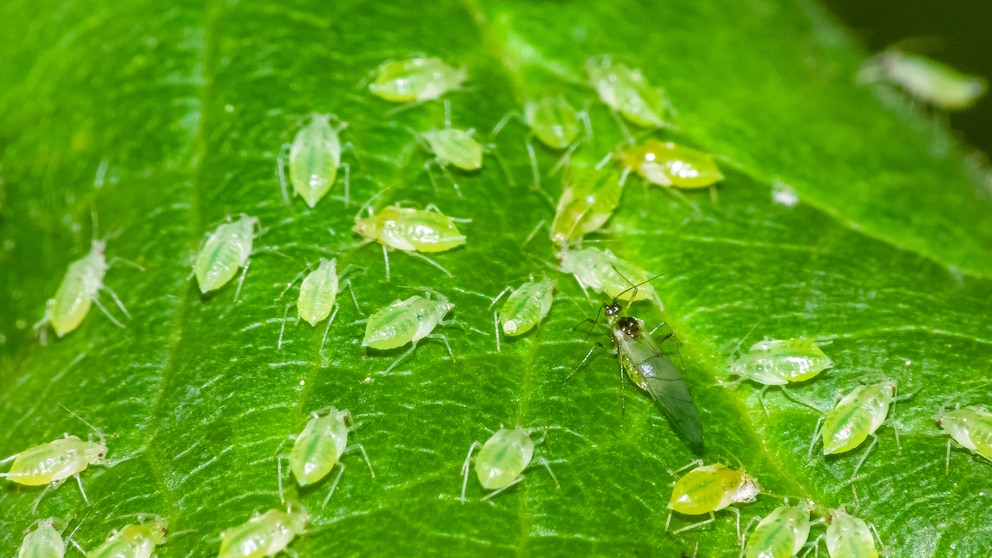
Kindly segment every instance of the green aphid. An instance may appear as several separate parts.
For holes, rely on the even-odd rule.
[[[584,236],[600,229],[610,218],[618,206],[623,192],[623,184],[621,172],[615,169],[605,170],[595,168],[592,164],[580,159],[572,161],[566,168],[563,192],[557,204],[555,216],[550,229],[551,241],[562,247],[566,247]]]
[[[701,460],[696,460],[674,472],[669,472],[674,475],[692,466],[694,468],[676,481],[668,507],[671,511],[666,522],[665,530],[667,533],[673,513],[688,515],[709,515],[709,519],[683,527],[673,532],[678,533],[711,523],[715,520],[714,512],[727,508],[737,516],[737,535],[740,540],[740,511],[731,505],[737,503],[752,503],[763,490],[756,478],[741,470],[731,469],[722,464],[704,465]]]
[[[873,532],[877,538],[877,532],[864,521],[847,513],[841,509],[829,509],[829,524],[826,530],[825,541],[830,558],[878,558],[879,554],[873,538]]]
[[[547,461],[542,457],[534,458],[535,446],[543,441],[543,436],[538,442],[531,439],[529,435],[537,429],[525,429],[519,426],[511,430],[502,427],[484,445],[477,441],[472,444],[462,467],[463,485],[460,499],[464,504],[472,454],[475,449],[482,446],[475,458],[475,470],[480,483],[484,489],[492,491],[481,499],[487,500],[515,485],[524,479],[523,471],[532,465],[543,465],[560,489],[560,486]]]
[[[801,338],[784,340],[766,339],[754,344],[747,353],[741,356],[730,366],[729,375],[739,377],[738,381],[751,380],[763,386],[759,393],[759,400],[767,416],[767,409],[764,403],[764,393],[772,386],[782,386],[783,394],[815,410],[815,407],[791,394],[785,387],[789,383],[801,382],[811,379],[833,365],[833,361],[818,347],[811,341]]]
[[[632,169],[650,183],[667,187],[672,186],[689,189],[706,187],[725,179],[710,154],[673,143],[649,139],[642,144],[619,149],[618,158],[623,169],[623,180]]]
[[[221,544],[218,558],[267,558],[275,556],[286,549],[296,536],[305,534],[306,525],[309,521],[309,516],[306,510],[297,504],[298,510],[293,510],[291,505],[286,511],[272,509],[260,515],[256,512],[248,521],[238,526],[227,529],[221,535]]]
[[[652,285],[648,282],[651,277],[646,271],[630,262],[617,257],[609,250],[601,250],[594,247],[577,250],[562,250],[556,253],[563,272],[572,274],[584,291],[591,289],[605,294],[610,297],[630,302],[638,300],[651,300],[662,310],[663,306]],[[639,285],[634,290],[631,285]]]
[[[777,508],[759,522],[756,528],[747,539],[747,543],[743,553],[744,558],[789,558],[794,556],[805,546],[808,539],[811,526],[809,505],[803,502],[795,506],[784,505]]]
[[[388,248],[397,249],[424,260],[449,276],[452,274],[437,262],[425,256],[419,252],[440,252],[450,250],[465,244],[466,238],[458,229],[453,218],[445,215],[435,208],[426,210],[389,206],[376,213],[364,218],[357,216],[352,230],[370,241],[378,241],[383,247],[387,282],[390,278],[390,270],[388,256]]]
[[[950,436],[947,443],[947,460],[945,466],[945,474],[949,469],[950,448],[952,440],[956,442],[976,455],[992,461],[992,414],[983,407],[979,406],[970,406],[959,409],[940,413],[934,417],[938,423]]]
[[[635,125],[651,128],[663,127],[669,124],[665,119],[666,112],[670,112],[669,104],[663,90],[651,86],[639,70],[633,70],[620,63],[615,63],[610,55],[603,55],[589,58],[584,65],[590,80],[590,84],[597,92],[601,101]]]
[[[18,554],[18,558],[63,558],[66,552],[66,545],[59,531],[55,528],[56,518],[51,518],[36,521],[36,527],[24,536]]]
[[[432,57],[419,57],[400,61],[387,61],[378,68],[376,76],[369,86],[370,91],[381,98],[393,102],[422,102],[438,98],[449,91],[457,89],[468,78],[465,69],[455,69],[438,58]]]
[[[432,333],[437,326],[448,324],[442,318],[455,307],[443,295],[437,294],[437,301],[415,295],[403,301],[398,300],[371,315],[368,320],[362,346],[380,350],[388,350],[398,348],[411,342],[411,347],[391,364],[383,373],[388,373],[398,364],[414,352],[419,340],[426,338],[439,339],[443,341],[453,361],[454,357],[447,339],[443,334]]]
[[[840,400],[818,423],[810,448],[810,452],[818,437],[823,439],[823,455],[846,453],[858,447],[870,436],[874,439],[854,469],[855,475],[871,451],[878,441],[876,432],[884,422],[889,412],[890,407],[896,400],[897,384],[889,379],[872,385],[859,386]]]
[[[903,52],[897,49],[889,49],[868,61],[859,76],[860,81],[869,82],[884,79],[906,90],[911,96],[920,101],[945,110],[962,110],[970,107],[986,92],[987,84],[985,80],[979,77],[964,74],[946,65],[923,56]]]
[[[87,558],[151,558],[157,546],[165,544],[168,525],[168,520],[158,517],[146,523],[125,525],[121,530],[112,532],[110,536],[102,545],[87,553]]]
[[[350,167],[341,163],[342,147],[338,133],[348,125],[344,122],[335,127],[330,126],[331,115],[313,113],[310,122],[298,131],[289,149],[289,159],[290,179],[295,195],[302,197],[309,207],[313,208],[331,188],[335,182],[338,170],[343,166],[345,170],[345,203],[348,204],[350,192],[349,175]],[[289,203],[284,172],[285,163],[281,154],[278,163],[281,189],[284,202]]]
[[[500,351],[500,325],[502,325],[502,330],[506,335],[515,336],[521,335],[529,331],[542,322],[551,309],[556,282],[546,277],[536,281],[532,278],[529,282],[525,283],[515,290],[508,287],[493,299],[493,305],[506,293],[511,293],[498,312],[494,312],[494,320],[496,327],[497,350]]]
[[[239,268],[243,268],[234,299],[237,299],[250,263],[249,259],[252,252],[253,241],[255,236],[255,228],[259,226],[259,219],[242,214],[239,220],[222,224],[207,235],[200,248],[194,263],[194,271],[201,293],[205,294],[222,287],[235,276]]]

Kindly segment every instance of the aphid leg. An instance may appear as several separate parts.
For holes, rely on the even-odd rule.
[[[692,461],[686,465],[675,470],[668,470],[667,472],[673,477],[677,478],[679,473],[691,468],[695,468],[703,465],[704,463],[701,459],[697,459]]]
[[[594,166],[595,170],[600,170],[614,157],[613,152],[609,153]],[[625,167],[620,183],[623,184],[629,171],[629,167]]]
[[[280,454],[276,456],[277,466],[277,478],[278,490],[281,503],[286,504],[286,500],[284,495],[283,482],[283,470],[282,466],[283,460],[289,460],[289,454]],[[281,442],[280,448],[282,444]]]
[[[93,302],[107,317],[113,324],[121,328],[125,328],[125,325],[112,316],[106,308],[100,303],[98,298],[94,296]]]
[[[308,263],[307,268],[298,273],[286,286],[280,294],[278,298],[282,298],[285,294],[292,286],[298,280],[304,276],[310,268]]]
[[[322,337],[321,347],[322,349],[325,343],[326,343],[326,339],[328,335],[330,327],[334,320],[339,309],[339,305],[335,304],[332,313],[329,318],[325,331]]]
[[[809,446],[808,454],[806,459],[811,459],[812,453],[814,447],[816,442],[821,434],[821,430],[823,423],[825,419],[825,414],[818,419],[811,442]]]
[[[463,464],[461,472],[463,476],[463,485],[460,499],[463,504],[466,502],[465,496],[469,474],[470,462],[473,451],[478,447],[481,446],[480,442],[476,441],[470,446],[466,459]]]
[[[878,437],[874,432],[869,434],[873,439],[872,443],[868,447],[863,455],[856,465],[852,474],[852,478],[856,476],[859,470],[866,459],[872,450],[878,442]]]
[[[327,495],[322,503],[322,509],[325,507],[331,498],[340,480],[343,475],[346,468],[344,464],[339,461],[335,465],[340,469],[334,480]]]
[[[454,277],[449,271],[434,260],[418,252],[414,251],[407,251],[406,253],[414,257],[420,258],[431,265],[435,267],[444,273],[449,277]],[[388,273],[387,275],[387,282],[388,280]]]
[[[4,464],[17,458],[20,454],[21,453],[17,453],[10,456],[1,460],[0,461],[0,465]],[[2,473],[0,476],[6,477],[10,475],[7,473]]]
[[[55,486],[57,487],[60,483],[60,481],[56,481],[45,486],[41,493],[35,500],[32,506],[31,513],[33,514],[35,513],[40,502],[51,487]],[[84,499],[85,501],[85,494]],[[87,502],[88,505],[88,499]]]
[[[487,309],[492,309],[495,304],[508,292],[512,291],[512,287],[507,286],[495,297],[493,298],[491,303]]]
[[[555,165],[551,170],[549,174],[553,176],[563,167],[570,161],[570,157],[573,152],[578,148],[580,142],[573,142],[559,159]]]
[[[746,526],[743,532],[744,536],[739,539],[740,547],[739,558],[743,558],[745,550],[745,542],[747,533],[756,522],[760,521],[760,516],[753,516]]]
[[[593,134],[592,127],[589,115],[590,102],[587,100],[584,104],[583,109],[576,114],[582,122],[587,142],[590,143],[593,141]]]
[[[387,246],[383,244],[382,247],[385,265],[385,269],[386,281],[389,282],[390,280],[390,271],[388,254],[388,250]]]
[[[546,225],[546,220],[541,220],[529,234],[521,245],[521,248],[525,247],[533,238],[537,233],[540,229]]]
[[[344,184],[345,190],[344,202],[346,207],[350,206],[350,166],[347,162],[341,165],[344,168],[345,174]]]
[[[493,318],[496,341],[497,352],[501,352],[500,335],[500,331],[497,311],[493,311]]]
[[[289,309],[292,305],[291,303],[286,305],[283,318],[282,317],[280,332],[277,344],[277,350],[281,350],[281,345],[282,347],[285,325]]]
[[[50,309],[55,300],[49,299],[46,304],[46,310],[43,318],[33,325],[33,330],[39,339],[40,344],[43,346],[47,346],[47,333],[50,322]]]
[[[675,187],[666,187],[668,186],[660,188],[664,191],[691,209],[696,216],[700,216],[702,213],[700,207],[695,203],[690,200]],[[643,183],[647,184],[646,181]]]
[[[369,469],[371,477],[375,478],[375,473],[367,454],[366,450],[362,444],[354,444],[347,447],[341,454],[347,453],[356,449],[360,451]],[[362,423],[358,423],[348,430],[350,431],[357,427]]]
[[[355,296],[352,284],[350,280],[345,280],[343,283],[346,288],[348,289],[356,309],[360,314],[361,312],[359,305],[358,305],[356,296]]]
[[[516,185],[515,179],[506,162],[499,152],[494,144],[486,144],[487,152],[491,152],[507,179],[508,184],[512,186]]]
[[[770,385],[764,385],[758,393],[759,402],[761,405],[765,415],[766,415],[766,419],[771,419],[764,401],[764,396],[765,392],[769,389]]]
[[[550,467],[549,462],[543,457],[538,457],[532,461],[532,464],[536,464],[543,465],[549,474],[556,484],[556,488],[560,490],[560,484]]]
[[[282,197],[285,205],[289,205],[290,203],[286,182],[285,167],[285,157],[289,155],[290,148],[290,144],[283,144],[277,157],[277,173],[279,178]]]
[[[574,368],[572,372],[567,375],[562,382],[563,383],[569,380],[585,363],[594,351],[599,345],[597,344],[592,346],[578,365]]]
[[[951,445],[951,440],[952,439],[948,438],[946,451],[945,466],[945,476],[949,475],[949,464]]]
[[[781,388],[784,395],[795,402],[810,408],[818,412],[819,413],[823,413],[823,411],[812,404],[811,402],[807,401],[799,396],[794,394],[783,385]]]
[[[715,522],[715,516],[713,512],[709,512],[709,519],[704,520],[678,529],[671,533],[676,534],[686,531],[709,524]],[[740,538],[739,523],[738,521],[738,539]],[[729,509],[735,509],[730,507]],[[738,516],[739,518],[739,511]]]
[[[416,342],[413,342],[410,348],[394,361],[387,369],[382,372],[383,376],[387,374],[401,362],[408,357],[413,353],[416,347]]]
[[[515,112],[510,112],[503,117],[492,130],[490,135],[494,137],[500,133],[503,127],[507,124],[512,120],[515,119],[521,122],[525,122],[519,113]]]
[[[237,302],[247,271],[250,264],[250,259],[245,261],[245,264],[243,268],[243,271],[239,280],[234,299],[235,302]]]
[[[491,492],[482,498],[481,501],[485,501],[503,492],[521,482],[526,476],[522,474],[508,484],[502,487]]]
[[[869,522],[869,527],[874,536],[878,543],[881,550],[880,555],[883,556],[888,556],[881,538],[874,524]]]
[[[531,167],[533,180],[533,189],[541,191],[541,182],[539,169],[533,144],[529,137],[525,142],[526,149],[527,149]]]
[[[449,352],[449,356],[452,362],[456,362],[456,360],[451,349],[449,342],[444,334],[437,333],[433,333],[426,336],[428,338],[441,339],[444,343],[448,352]],[[453,323],[451,322],[446,322],[445,324]]]

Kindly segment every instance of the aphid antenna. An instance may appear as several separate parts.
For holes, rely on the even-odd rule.
[[[290,282],[286,284],[285,288],[281,291],[277,300],[282,299],[285,294],[292,286],[294,284],[304,276],[307,272],[311,270],[312,264],[307,261],[305,269],[299,272]]]
[[[77,419],[82,422],[93,430],[97,434],[103,444],[104,443],[106,437],[102,431],[92,424],[84,419],[76,413],[69,409],[60,402],[59,405],[62,408],[73,417]]]
[[[581,142],[575,141],[570,145],[558,160],[549,173],[549,176],[553,176],[560,170],[570,168],[571,156],[579,146]],[[596,170],[600,170],[598,163],[596,169]]]
[[[606,348],[600,343],[596,341],[579,363],[562,381],[563,384],[569,380],[573,376],[578,372],[590,357],[596,348]]]
[[[293,303],[288,303],[285,308],[283,317],[281,321],[280,333],[277,344],[277,350],[281,350],[283,344],[283,340],[285,328],[286,323],[289,310]],[[298,316],[297,322],[299,318]]]

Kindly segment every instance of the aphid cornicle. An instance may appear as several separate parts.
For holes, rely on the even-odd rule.
[[[339,470],[323,502],[325,508],[346,469],[340,459],[343,454],[357,449],[361,452],[374,478],[375,474],[364,448],[361,444],[348,445],[348,433],[359,427],[362,423],[355,423],[349,410],[339,411],[332,406],[314,412],[303,431],[296,437],[293,447],[288,455],[279,457],[279,491],[282,496],[282,458],[288,459],[290,467],[300,486],[307,486],[322,480],[337,465]]]
[[[48,518],[37,521],[36,527],[25,535],[18,553],[18,558],[63,558],[66,552],[66,545],[60,533],[55,526],[56,518]]]
[[[992,461],[992,414],[983,407],[977,406],[970,406],[959,409],[940,413],[934,417],[938,423],[950,436],[947,443],[947,460],[945,466],[945,474],[949,469],[951,439],[973,453],[986,459]]]
[[[433,300],[416,295],[402,301],[396,300],[387,307],[376,312],[369,316],[362,346],[382,350],[388,350],[401,347],[409,342],[412,346],[391,364],[383,373],[387,373],[415,351],[418,341],[424,338],[439,339],[443,341],[453,361],[454,357],[445,335],[431,332],[439,325],[450,323],[442,321],[445,315],[455,307],[442,295],[436,294],[438,300]]]
[[[681,188],[700,188],[709,186],[723,179],[724,177],[709,154],[670,142],[662,142],[650,139],[639,145],[620,149],[618,153],[620,164],[624,169],[621,183],[632,169],[650,183],[662,186],[673,186]]]
[[[563,192],[557,204],[555,216],[550,229],[551,241],[560,246],[566,247],[583,236],[599,230],[613,214],[619,204],[623,191],[623,184],[620,171],[614,169],[608,170],[596,169],[594,165],[582,159],[574,159],[566,167]]]
[[[512,431],[503,427],[483,444],[476,441],[471,446],[462,467],[463,485],[460,499],[464,504],[472,454],[475,448],[482,446],[475,458],[475,470],[480,483],[484,489],[492,491],[481,499],[485,501],[515,485],[524,479],[523,471],[535,464],[543,465],[559,489],[560,486],[547,461],[542,457],[534,458],[535,445],[541,443],[544,438],[535,441],[530,438],[530,434],[537,429],[525,429],[518,425]]]
[[[87,255],[71,263],[57,290],[54,298],[48,300],[44,316],[34,327],[45,344],[48,324],[52,326],[59,338],[76,329],[86,316],[93,303],[116,325],[123,328],[123,324],[112,316],[100,302],[98,298],[99,291],[104,290],[110,294],[126,317],[131,318],[125,307],[115,293],[102,282],[109,266],[105,256],[105,241],[94,240]]]
[[[240,220],[222,224],[207,235],[200,248],[194,263],[194,270],[201,293],[206,293],[220,288],[232,279],[240,268],[244,268],[235,295],[236,300],[247,272],[255,234],[254,230],[259,224],[259,219],[242,214]]]
[[[969,108],[984,94],[987,88],[987,82],[979,77],[964,74],[944,64],[919,55],[911,54],[895,49],[889,49],[869,60],[859,74],[859,81],[868,82],[885,79],[904,89],[912,96],[918,100],[944,110],[959,110]]]
[[[730,367],[729,372],[730,376],[738,376],[741,381],[750,380],[763,385],[759,393],[759,401],[767,414],[763,396],[770,386],[781,386],[785,395],[815,409],[815,407],[791,394],[784,386],[789,383],[806,381],[816,376],[824,370],[833,366],[833,362],[811,341],[799,338],[784,340],[766,339],[754,344],[747,353],[739,357]]]
[[[826,530],[825,541],[830,558],[878,558],[878,554],[872,534],[873,530],[866,522],[849,514],[841,509],[829,509],[829,524]]]
[[[238,526],[227,529],[221,535],[221,544],[218,558],[266,558],[275,556],[288,547],[295,537],[304,534],[309,518],[307,511],[298,504],[294,505],[300,509],[294,510],[292,505],[285,511],[272,509],[260,515],[256,512],[248,521]]]
[[[632,301],[648,299],[654,302],[659,309],[663,309],[660,299],[648,281],[650,277],[646,271],[627,261],[619,258],[610,251],[593,248],[586,248],[579,250],[563,250],[556,253],[563,272],[572,274],[584,291],[588,288],[601,292],[612,298],[628,301]],[[631,284],[639,285],[637,289],[630,289]]]
[[[670,110],[663,90],[652,87],[638,70],[633,70],[620,63],[615,63],[610,55],[603,55],[589,58],[584,65],[590,79],[590,85],[595,88],[602,102],[637,126],[656,128],[666,126],[665,114]]]
[[[387,282],[390,277],[389,271],[388,248],[394,248],[423,259],[449,276],[452,274],[435,261],[417,252],[443,252],[465,244],[466,238],[458,229],[453,219],[437,211],[391,206],[365,218],[357,216],[353,231],[371,241],[378,241],[383,247]]]
[[[165,518],[157,517],[149,522],[137,524],[128,524],[118,531],[113,531],[106,541],[94,550],[87,553],[87,558],[151,558],[157,546],[165,544],[168,522]]]
[[[890,380],[886,380],[873,385],[859,386],[844,397],[818,423],[810,448],[810,453],[817,439],[822,438],[824,455],[838,454],[850,451],[860,446],[870,436],[874,439],[854,469],[854,475],[878,441],[875,433],[885,420],[891,405],[896,399],[896,383]]]
[[[422,102],[438,98],[447,92],[458,88],[468,78],[465,69],[455,69],[438,58],[432,57],[420,57],[401,61],[387,61],[378,68],[374,81],[370,83],[369,88],[372,93],[388,101],[397,102]]]
[[[107,448],[104,437],[100,435],[100,442],[84,441],[75,436],[66,435],[64,437],[45,444],[35,446],[0,461],[2,463],[13,460],[11,468],[7,473],[0,473],[0,477],[4,477],[13,482],[28,486],[46,486],[34,504],[34,510],[49,488],[56,487],[66,478],[75,477],[84,500],[88,502],[79,474],[91,465],[102,465],[106,463]]]
[[[740,540],[740,511],[730,505],[736,503],[749,503],[755,501],[762,489],[757,480],[742,470],[733,470],[722,464],[702,465],[702,461],[696,460],[678,471],[691,467],[696,467],[676,481],[668,507],[671,511],[665,527],[667,533],[673,513],[689,515],[710,515],[709,519],[683,527],[672,533],[678,533],[713,522],[715,518],[714,512],[726,508],[737,515],[737,535]]]
[[[743,554],[744,558],[789,558],[795,556],[805,545],[808,539],[811,526],[809,504],[802,502],[795,506],[784,505],[777,508],[760,521],[755,529],[747,539],[746,547]]]
[[[696,454],[703,452],[703,433],[699,416],[687,384],[679,369],[658,347],[640,319],[628,316],[620,316],[622,308],[615,298],[611,303],[604,303],[603,311],[609,323],[613,347],[616,352],[620,369],[639,387],[650,395],[662,411],[678,435],[686,440]]]
[[[289,159],[290,179],[295,195],[302,197],[309,207],[313,208],[316,204],[331,188],[335,182],[338,170],[342,165],[345,169],[345,204],[349,202],[349,166],[340,164],[342,147],[338,133],[347,126],[344,122],[333,128],[330,124],[331,115],[313,113],[310,122],[298,131],[289,149]],[[285,163],[281,154],[278,161],[281,190],[285,203],[289,203],[284,172]]]

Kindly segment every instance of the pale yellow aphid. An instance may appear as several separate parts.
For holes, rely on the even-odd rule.
[[[323,502],[322,508],[326,506],[344,473],[345,465],[339,460],[343,454],[357,449],[361,452],[373,478],[375,475],[365,449],[361,444],[348,445],[348,434],[359,427],[362,423],[355,423],[349,410],[338,411],[335,407],[331,406],[313,412],[310,419],[302,432],[295,438],[294,445],[289,454],[277,457],[279,471],[278,476],[280,497],[284,502],[282,482],[282,460],[288,460],[290,467],[300,486],[307,486],[323,480],[337,464],[339,470]]]
[[[979,77],[964,74],[944,64],[919,55],[911,54],[895,49],[889,49],[868,61],[859,75],[859,81],[868,82],[885,79],[903,88],[916,99],[944,110],[962,110],[970,107],[986,92],[987,84],[985,80]]]
[[[665,119],[666,113],[671,111],[663,90],[651,86],[639,70],[631,69],[621,63],[615,63],[610,55],[602,55],[589,58],[584,65],[590,80],[590,85],[595,88],[602,102],[631,122],[642,127],[656,128],[670,125]]]
[[[235,301],[237,299],[250,263],[249,259],[252,252],[253,241],[255,236],[255,228],[259,226],[258,218],[248,216],[243,214],[239,220],[222,224],[207,235],[200,248],[194,263],[194,272],[202,294],[221,288],[234,277],[239,268],[244,268],[235,294]]]
[[[494,298],[490,308],[506,293],[511,293],[498,312],[494,312],[494,320],[497,350],[501,352],[500,333],[500,323],[504,334],[512,336],[521,335],[529,331],[539,324],[549,313],[553,300],[553,293],[557,282],[547,278],[536,280],[532,279],[515,290],[508,287]]]
[[[126,525],[118,531],[113,531],[106,541],[94,550],[87,553],[87,558],[151,558],[157,546],[165,544],[168,525],[166,518],[156,517],[150,521],[143,523]]]
[[[42,345],[46,343],[47,328],[50,324],[59,338],[76,329],[86,316],[93,303],[117,326],[123,328],[123,324],[112,316],[100,302],[98,298],[99,291],[103,290],[109,293],[123,313],[130,319],[130,315],[114,291],[102,283],[109,266],[105,256],[105,241],[93,240],[89,254],[71,263],[57,290],[54,298],[48,300],[44,316],[33,328],[39,333]]]
[[[945,466],[945,474],[949,469],[949,463],[951,443],[952,439],[956,442],[976,455],[992,461],[992,414],[982,406],[970,406],[959,409],[940,413],[934,417],[938,423],[950,436],[947,443],[947,460]]]
[[[56,518],[48,518],[37,521],[36,527],[25,535],[19,550],[17,558],[63,558],[66,552],[66,545],[59,531],[55,526]]]
[[[631,263],[616,256],[609,250],[602,250],[595,248],[586,248],[579,250],[563,250],[556,253],[563,272],[572,274],[584,292],[590,288],[613,298],[626,301],[651,300],[662,310],[663,306],[650,281],[651,276],[644,270]],[[638,288],[631,288],[634,284]]]
[[[369,347],[379,350],[391,350],[411,343],[411,348],[395,360],[382,374],[388,373],[400,362],[414,352],[418,341],[424,338],[439,339],[443,341],[453,361],[454,357],[447,339],[443,334],[432,333],[437,326],[452,323],[443,321],[444,316],[455,307],[442,294],[436,294],[438,300],[434,300],[416,295],[402,301],[396,300],[387,307],[372,314],[368,319],[365,335],[362,342],[362,347]]]
[[[701,460],[697,460],[676,471],[670,473],[674,475],[690,467],[695,467],[676,481],[668,507],[671,511],[666,522],[665,531],[667,532],[672,516],[675,512],[687,515],[709,515],[709,519],[683,527],[672,533],[678,533],[713,522],[715,518],[714,512],[726,508],[737,515],[737,535],[740,539],[740,511],[730,505],[736,503],[752,503],[762,491],[757,479],[740,470],[731,469],[722,464],[704,465]]]
[[[475,459],[475,470],[480,483],[484,489],[492,491],[481,499],[487,500],[515,485],[524,479],[523,471],[532,465],[543,465],[559,488],[561,488],[546,459],[542,457],[534,458],[535,445],[542,443],[545,437],[535,441],[529,435],[539,428],[526,429],[518,426],[512,430],[502,427],[484,444],[477,441],[472,444],[462,467],[463,485],[460,499],[464,504],[472,453],[476,448],[481,447]]]
[[[623,182],[621,172],[614,170],[603,170],[582,159],[572,160],[566,167],[563,192],[557,204],[555,216],[550,229],[551,241],[564,248],[586,235],[600,229],[613,214],[619,204],[623,191]]]
[[[739,357],[730,367],[729,372],[730,376],[739,376],[739,381],[750,380],[763,385],[759,393],[759,401],[768,415],[764,402],[764,393],[773,385],[782,386],[783,394],[802,404],[819,411],[816,407],[792,394],[785,388],[786,384],[809,380],[828,368],[833,367],[833,363],[814,342],[800,338],[784,340],[766,339],[754,344],[747,353]]]
[[[297,510],[290,506],[284,511],[272,509],[260,515],[256,512],[246,523],[225,530],[221,535],[221,544],[218,558],[266,558],[275,556],[286,549],[296,536],[303,535],[310,518],[305,508],[296,504]]]
[[[830,558],[878,558],[879,554],[876,548],[873,534],[878,538],[877,531],[862,520],[849,514],[841,509],[829,509],[829,525],[826,531],[825,540]]]
[[[810,517],[810,507],[805,501],[795,506],[784,505],[777,508],[760,521],[755,529],[747,539],[747,543],[742,558],[792,558],[805,546],[808,539],[811,526]]]
[[[336,180],[337,172],[340,167],[345,168],[345,205],[349,203],[349,181],[350,165],[340,163],[342,147],[338,133],[346,127],[346,122],[333,127],[329,123],[333,115],[313,113],[310,122],[298,131],[289,149],[289,157],[290,179],[295,195],[302,197],[309,207],[313,208],[316,204],[331,188]],[[281,192],[285,203],[289,203],[284,170],[284,152],[279,156],[278,164]]]
[[[424,260],[441,270],[450,277],[451,273],[439,264],[418,252],[443,252],[465,244],[466,237],[458,230],[454,219],[443,214],[435,208],[430,207],[426,210],[389,206],[374,215],[369,209],[370,215],[364,218],[357,216],[353,231],[371,241],[377,241],[382,245],[386,269],[386,280],[390,280],[388,253],[388,248],[398,249]]]
[[[88,499],[83,488],[79,474],[91,465],[105,465],[108,448],[103,435],[98,433],[100,442],[84,441],[76,436],[66,434],[64,437],[45,444],[34,446],[2,460],[0,464],[13,460],[10,471],[0,475],[15,483],[28,486],[46,486],[34,503],[32,510],[36,509],[38,504],[50,488],[56,487],[64,480],[70,477],[75,477],[84,500],[88,503]]]
[[[650,183],[666,187],[671,186],[690,189],[710,186],[724,178],[712,157],[707,153],[669,142],[664,142],[650,139],[639,145],[623,148],[618,151],[618,157],[620,164],[624,169],[621,183],[632,169]]]
[[[455,69],[438,58],[432,57],[419,57],[400,61],[387,61],[378,68],[376,77],[369,87],[372,93],[388,101],[397,102],[422,102],[438,98],[449,91],[457,89],[467,78],[466,69]]]

